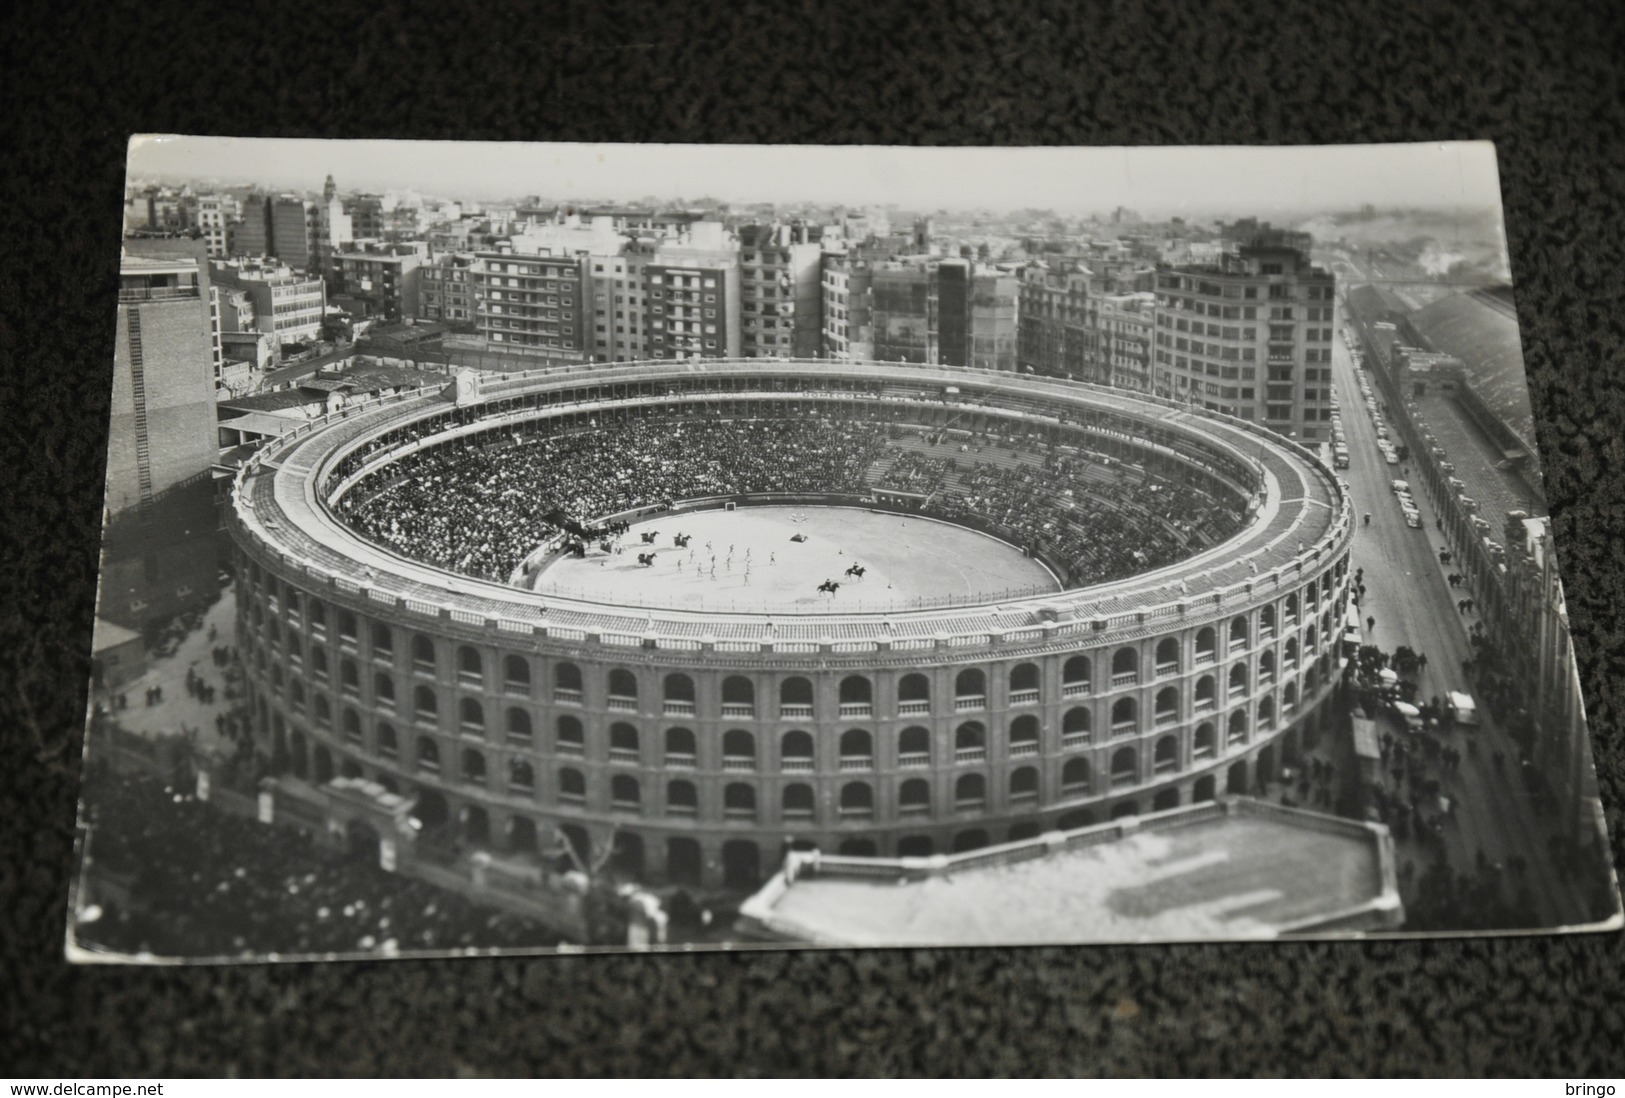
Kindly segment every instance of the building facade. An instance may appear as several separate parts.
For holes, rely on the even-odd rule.
[[[1312,444],[1331,438],[1333,336],[1338,327],[1334,275],[1312,266],[1304,253],[1288,248],[1245,246],[1236,253],[1224,253],[1216,264],[1158,267],[1153,387],[1181,401],[1263,424],[1286,437]]]
[[[821,308],[823,355],[837,360],[863,360],[875,357],[872,312],[871,274],[868,262],[839,253],[829,252],[823,256],[821,282]]]
[[[473,289],[476,332],[494,346],[533,350],[579,362],[588,356],[590,306],[586,296],[586,259],[572,256],[536,256],[507,253],[479,253],[468,270]]]
[[[822,350],[822,328],[821,243],[813,237],[812,227],[799,223],[743,226],[738,230],[741,272],[741,354],[746,357],[818,358]]]
[[[210,264],[212,280],[221,287],[241,292],[252,301],[253,328],[273,337],[280,345],[319,340],[326,311],[326,285],[321,279],[303,273],[281,263],[242,258]],[[240,305],[232,304],[226,330],[240,331],[243,314]]]
[[[336,291],[358,305],[363,315],[381,317],[393,320],[420,316],[420,268],[426,263],[425,246],[410,244],[382,244],[372,241],[359,241],[337,252],[334,256]]]

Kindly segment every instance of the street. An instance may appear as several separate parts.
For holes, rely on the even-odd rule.
[[[1468,592],[1450,587],[1445,576],[1456,569],[1440,563],[1439,552],[1446,547],[1425,487],[1406,475],[1406,465],[1386,465],[1352,359],[1339,330],[1334,349],[1334,372],[1350,459],[1347,478],[1357,515],[1371,514],[1370,525],[1357,524],[1352,551],[1353,567],[1363,570],[1367,593],[1359,609],[1360,620],[1376,619],[1365,640],[1390,654],[1403,644],[1426,656],[1427,664],[1419,676],[1419,701],[1452,690],[1471,691],[1461,665],[1473,652],[1467,635],[1477,616],[1458,612],[1456,603]],[[1526,875],[1543,926],[1584,922],[1584,894],[1547,855],[1548,828],[1531,805],[1518,772],[1518,752],[1511,739],[1481,707],[1482,726],[1443,733],[1440,738],[1463,754],[1460,770],[1444,775],[1445,793],[1460,805],[1453,821],[1445,825],[1445,848],[1453,870],[1472,872],[1480,850],[1489,863],[1506,866],[1515,855],[1527,866]],[[1393,479],[1408,479],[1422,518],[1422,529],[1408,528],[1390,486]],[[1401,862],[1415,860],[1418,875],[1435,850],[1413,838],[1396,844]],[[1382,390],[1372,381],[1374,400],[1383,401]],[[1510,875],[1504,878],[1510,893],[1519,883]],[[1393,722],[1382,721],[1388,731],[1402,735]],[[1500,769],[1493,764],[1497,752],[1506,760]]]

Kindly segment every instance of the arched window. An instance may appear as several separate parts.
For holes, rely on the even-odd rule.
[[[393,760],[398,756],[398,743],[397,736],[393,728],[387,724],[379,724],[376,730],[377,752],[383,758]]]
[[[353,650],[358,640],[358,619],[353,612],[340,608],[337,614],[337,629],[340,642]]]
[[[979,809],[986,805],[986,779],[980,774],[964,774],[955,781],[955,808],[961,811]]]
[[[314,695],[313,709],[314,719],[317,725],[324,728],[331,728],[331,713],[330,704],[326,696],[318,693]]]
[[[1040,791],[1038,770],[1032,767],[1021,767],[1011,772],[1009,779],[1009,795],[1011,803],[1024,803],[1037,801]]]
[[[1091,712],[1088,708],[1079,706],[1067,710],[1063,717],[1063,747],[1074,747],[1089,741],[1091,731]]]
[[[811,820],[815,814],[815,801],[813,789],[810,785],[796,783],[784,787],[781,796],[781,807],[783,816],[788,819]]]
[[[957,674],[955,682],[955,708],[960,711],[984,708],[986,701],[986,676],[982,670],[975,668],[968,668]]]
[[[559,797],[561,801],[569,803],[579,803],[585,800],[586,792],[586,784],[584,775],[579,771],[572,768],[561,768],[558,773],[558,781]]]
[[[354,660],[344,657],[340,662],[340,691],[347,697],[354,698],[359,697],[360,690],[358,669]]]
[[[416,742],[416,757],[418,769],[432,773],[438,773],[440,769],[440,760],[438,746],[432,738],[425,736],[419,736]]]
[[[618,811],[637,811],[641,804],[641,792],[638,780],[630,775],[624,774],[615,774],[611,780],[611,807]]]
[[[1276,615],[1275,608],[1272,603],[1261,608],[1260,613],[1260,631],[1263,636],[1273,636],[1276,629]]]
[[[1179,693],[1176,687],[1166,687],[1159,691],[1155,698],[1154,718],[1157,724],[1164,724],[1176,722],[1179,716]]]
[[[687,675],[679,672],[666,675],[663,681],[664,710],[667,714],[692,715],[696,714],[696,698],[693,680]]]
[[[1248,668],[1245,661],[1241,661],[1232,666],[1229,673],[1228,684],[1229,696],[1236,697],[1246,694],[1248,687]]]
[[[610,759],[615,762],[637,762],[639,757],[639,735],[636,727],[624,722],[616,722],[610,726]]]
[[[725,717],[750,717],[754,715],[754,685],[747,677],[734,675],[726,677],[722,685],[722,712]]]
[[[1195,731],[1193,741],[1193,758],[1200,760],[1210,759],[1216,757],[1217,749],[1216,731],[1212,722],[1203,722]]]
[[[533,792],[535,785],[534,769],[528,761],[518,758],[514,758],[509,761],[509,772],[508,783],[510,791],[525,794]]]
[[[679,816],[696,816],[698,811],[698,800],[696,787],[693,782],[681,779],[669,781],[667,785],[666,804],[667,814]]]
[[[1136,750],[1132,747],[1123,747],[1114,752],[1111,757],[1111,782],[1114,787],[1135,784],[1138,780],[1138,758]]]
[[[314,635],[321,635],[325,633],[327,621],[325,605],[321,602],[313,598],[308,601],[308,611],[311,629]],[[290,591],[290,597],[295,599],[299,596],[295,593]]]
[[[1306,628],[1304,639],[1304,651],[1307,653],[1315,651],[1318,646],[1318,631],[1315,625],[1311,625]]]
[[[863,817],[872,816],[874,807],[873,788],[866,782],[848,782],[840,789],[839,810],[842,817]]]
[[[1122,647],[1114,653],[1112,663],[1112,682],[1114,686],[1129,684],[1138,681],[1138,669],[1139,659],[1137,650],[1131,647]]]
[[[1318,668],[1311,668],[1305,673],[1303,690],[1305,697],[1313,695],[1318,687],[1319,679],[1319,673]]]
[[[374,623],[371,630],[371,643],[373,658],[383,660],[393,660],[393,637],[391,629],[386,624]]]
[[[1283,647],[1283,666],[1287,669],[1295,669],[1298,664],[1298,645],[1295,638],[1288,638]]]
[[[955,731],[955,760],[961,762],[985,761],[987,754],[987,739],[985,726],[979,721],[968,721],[960,724]]]
[[[756,791],[751,785],[741,782],[734,782],[727,785],[724,790],[724,814],[726,818],[752,820],[756,818]]]
[[[504,657],[504,691],[513,694],[528,695],[531,687],[531,671],[529,661],[523,656],[511,654]]]
[[[921,778],[912,778],[900,783],[898,800],[899,813],[903,815],[925,814],[931,811],[929,782]]]
[[[484,785],[486,778],[486,760],[482,753],[473,749],[465,749],[462,754],[462,773],[464,781],[473,784]]]
[[[1091,689],[1091,661],[1087,656],[1078,655],[1069,658],[1065,663],[1063,669],[1063,696],[1071,697],[1086,693]]]
[[[1245,743],[1248,735],[1248,723],[1245,709],[1236,709],[1229,715],[1227,730],[1227,742],[1232,745]]]
[[[898,713],[903,716],[924,714],[930,711],[930,684],[927,676],[917,673],[903,675],[898,684]]]
[[[427,637],[419,634],[413,636],[412,656],[415,671],[432,675],[436,669],[434,643]]]
[[[578,667],[570,663],[562,662],[554,665],[554,679],[555,701],[579,704],[582,699],[582,676]]]
[[[462,698],[459,704],[459,727],[463,733],[473,735],[484,735],[485,726],[483,707],[479,702],[471,698]]]
[[[1114,702],[1112,709],[1112,735],[1121,735],[1134,732],[1137,728],[1137,707],[1135,699],[1124,697]]]
[[[929,766],[931,753],[930,734],[926,728],[919,726],[912,726],[900,732],[898,743],[898,765],[902,767]]]
[[[1212,675],[1203,675],[1196,681],[1194,689],[1194,707],[1198,710],[1210,709],[1216,705],[1216,684]]]
[[[1274,651],[1266,648],[1259,656],[1259,684],[1267,684],[1275,681],[1276,661]]]
[[[1025,704],[1038,701],[1040,694],[1040,673],[1036,664],[1028,662],[1016,665],[1011,671],[1009,678],[1010,698],[1011,704]]]
[[[1247,646],[1249,639],[1249,627],[1247,617],[1239,616],[1231,620],[1229,634],[1230,638],[1229,642],[1231,650],[1236,650]]]
[[[814,716],[813,701],[813,691],[810,681],[801,677],[790,677],[780,683],[780,716],[784,718],[810,718]]]
[[[1298,617],[1299,603],[1297,593],[1287,595],[1284,605],[1283,618],[1285,624],[1289,626],[1295,625]]]
[[[557,718],[556,727],[556,751],[567,754],[582,754],[584,750],[584,729],[581,721],[574,716],[564,715]]]
[[[481,657],[478,651],[472,647],[467,645],[458,647],[458,675],[461,682],[467,685],[479,685],[483,678],[483,665]]]
[[[636,712],[638,702],[638,688],[636,678],[629,670],[618,668],[609,671],[607,687],[608,691],[607,706],[611,709]]]
[[[1296,684],[1288,682],[1282,689],[1282,712],[1287,715],[1296,711],[1298,697]]]
[[[1178,738],[1172,735],[1168,735],[1157,739],[1154,750],[1153,772],[1157,774],[1172,772],[1178,769],[1179,762],[1178,755]]]
[[[518,745],[529,745],[534,737],[531,717],[528,711],[510,706],[505,713],[505,730],[508,741]]]
[[[814,767],[814,744],[810,734],[800,730],[792,730],[784,734],[781,741],[781,766],[784,771],[791,772],[811,771]]]
[[[737,771],[754,770],[756,765],[756,751],[755,738],[749,731],[734,729],[725,733],[723,739],[723,769]]]
[[[1079,756],[1068,759],[1062,768],[1062,783],[1063,793],[1070,795],[1079,795],[1088,792],[1091,782],[1091,771],[1089,762],[1086,758]]]
[[[1011,724],[1009,730],[1009,753],[1011,757],[1021,757],[1039,754],[1040,745],[1040,725],[1036,716],[1028,714],[1016,718]]]
[[[1160,675],[1176,673],[1179,669],[1179,643],[1177,639],[1172,637],[1165,637],[1158,643],[1155,654],[1156,671]]]
[[[864,729],[851,729],[842,734],[840,741],[840,766],[843,770],[871,768],[873,762],[872,736]]]
[[[1273,699],[1266,697],[1259,703],[1257,723],[1260,729],[1268,729],[1273,727],[1275,718],[1275,708]]]
[[[432,723],[438,720],[438,707],[436,694],[432,687],[425,685],[418,685],[414,691],[414,719],[420,722]]]
[[[840,715],[844,717],[872,715],[872,687],[870,681],[862,676],[852,675],[842,679],[839,688]]]
[[[1211,627],[1202,627],[1195,636],[1194,653],[1197,662],[1203,662],[1210,661],[1215,658],[1216,643],[1214,631]]]
[[[353,709],[345,708],[342,714],[342,732],[346,740],[355,743],[360,743],[364,739],[359,715]]]
[[[665,746],[665,760],[667,765],[689,767],[695,766],[697,754],[697,743],[695,735],[691,730],[683,727],[673,727],[667,729],[664,736]]]

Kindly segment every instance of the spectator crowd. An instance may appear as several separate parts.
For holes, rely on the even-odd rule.
[[[518,440],[500,434],[461,439],[406,455],[370,474],[339,501],[338,511],[359,533],[404,556],[483,579],[506,581],[531,552],[560,535],[560,517],[586,524],[634,509],[683,499],[748,493],[863,494],[878,488],[919,494],[925,513],[986,528],[1062,567],[1067,585],[1103,582],[1168,564],[1234,533],[1244,520],[1240,500],[1225,504],[1192,485],[1051,447],[1041,459],[1024,449],[963,443],[919,449],[900,429],[883,423],[821,415],[801,418],[642,420],[616,421],[589,431]]]

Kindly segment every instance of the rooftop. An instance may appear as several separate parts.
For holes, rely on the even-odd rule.
[[[943,858],[873,859],[792,855],[785,869],[741,908],[741,928],[754,936],[828,944],[916,946],[1240,939],[1397,927],[1402,918],[1395,880],[1392,841],[1385,827],[1238,798],[1203,804]]]
[[[1415,330],[1436,350],[1463,360],[1469,382],[1487,405],[1533,450],[1534,430],[1529,391],[1516,315],[1509,307],[1506,295],[1483,291],[1443,297],[1412,314],[1409,319]]]

